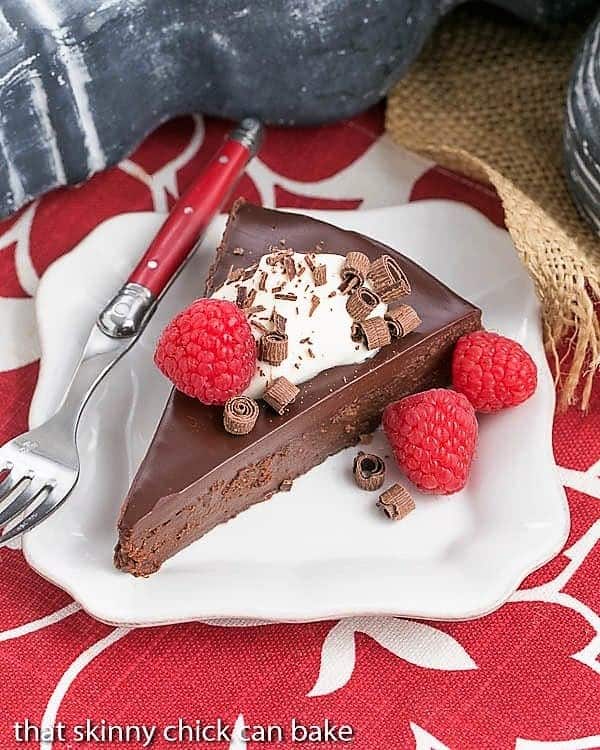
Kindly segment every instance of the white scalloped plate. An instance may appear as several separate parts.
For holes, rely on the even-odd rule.
[[[556,554],[565,542],[569,526],[567,505],[554,463],[551,444],[554,390],[543,352],[538,304],[530,281],[518,261],[508,236],[466,205],[429,200],[400,207],[358,212],[313,212],[315,216],[374,237],[406,253],[483,310],[485,325],[521,341],[537,362],[540,382],[535,397],[516,409],[480,419],[480,445],[468,488],[452,498],[416,496],[417,510],[400,523],[390,523],[374,509],[374,496],[354,488],[349,471],[355,448],[336,455],[297,481],[292,491],[255,506],[178,554],[149,579],[136,579],[113,568],[112,557],[119,506],[157,422],[169,388],[152,363],[153,346],[160,329],[173,314],[200,293],[208,262],[223,228],[223,218],[215,222],[202,248],[170,291],[142,339],[98,389],[85,412],[80,431],[82,476],[71,498],[50,520],[24,538],[23,549],[29,564],[43,576],[67,591],[94,617],[110,623],[146,625],[225,617],[296,621],[376,613],[443,619],[464,619],[482,615],[502,605],[526,575]],[[31,412],[31,424],[39,424],[53,411],[99,307],[123,279],[162,221],[158,214],[140,213],[120,215],[101,224],[71,253],[57,261],[43,276],[36,301],[43,355],[40,377]],[[373,450],[388,453],[383,434],[377,434]],[[392,468],[388,481],[399,478]]]

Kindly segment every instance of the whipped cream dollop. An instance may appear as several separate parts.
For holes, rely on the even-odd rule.
[[[283,376],[296,385],[311,379],[323,371],[336,366],[358,364],[374,356],[379,350],[369,350],[363,342],[354,342],[351,337],[352,318],[346,309],[348,296],[339,291],[342,280],[341,274],[345,259],[343,255],[324,253],[311,253],[310,260],[314,266],[326,265],[326,283],[316,287],[310,265],[306,263],[307,254],[294,253],[289,256],[294,261],[295,275],[291,278],[282,261],[275,262],[276,252],[262,256],[256,269],[249,278],[225,282],[211,297],[236,302],[239,287],[244,287],[248,295],[253,289],[255,293],[248,319],[257,342],[265,332],[274,331],[273,310],[285,317],[288,342],[288,357],[278,366],[258,360],[256,373],[244,394],[253,398],[260,398],[269,384],[278,377]],[[387,310],[387,305],[381,302],[368,317],[383,316]],[[286,299],[281,296],[289,295],[292,299]],[[367,280],[365,287],[372,288]]]

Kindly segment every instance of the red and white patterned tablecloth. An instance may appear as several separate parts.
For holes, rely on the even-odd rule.
[[[288,726],[293,717],[305,724],[322,724],[325,718],[354,727],[354,741],[346,743],[262,744],[235,736],[223,741],[191,745],[156,738],[150,747],[307,748],[353,747],[359,750],[580,750],[600,747],[600,395],[597,388],[591,408],[585,417],[574,408],[554,420],[555,457],[569,497],[573,527],[563,553],[529,578],[501,610],[477,621],[460,623],[419,623],[391,617],[365,617],[303,625],[191,624],[150,629],[113,628],[94,621],[64,594],[29,570],[18,548],[0,549],[0,748],[142,747],[136,741],[81,744],[71,739],[22,743],[15,740],[13,724],[26,718],[38,725],[78,725],[87,719],[119,725],[154,725],[158,730],[182,717],[189,720]],[[227,125],[183,117],[164,126],[148,138],[131,158],[76,189],[55,191],[0,225],[0,443],[26,428],[28,407],[36,382],[39,355],[32,300],[39,279],[47,267],[103,220],[123,211],[165,210],[212,154]],[[299,131],[270,130],[263,153],[241,183],[240,192],[252,200],[278,206],[357,209],[434,197],[467,201],[500,225],[503,214],[494,193],[394,149],[383,134],[383,110],[376,108],[350,122]]]

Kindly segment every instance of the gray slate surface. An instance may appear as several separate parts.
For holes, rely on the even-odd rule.
[[[382,98],[415,58],[439,18],[461,0],[2,0],[0,7],[0,215],[5,215],[57,185],[77,183],[126,156],[157,124],[180,113],[196,112],[236,119],[252,114],[268,122],[290,125],[319,123],[351,116]],[[590,4],[589,0],[497,0],[525,19],[541,23],[560,20],[576,9]]]

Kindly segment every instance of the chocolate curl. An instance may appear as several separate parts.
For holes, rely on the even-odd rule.
[[[354,459],[353,468],[354,479],[357,485],[362,489],[369,491],[373,491],[379,489],[383,484],[385,477],[385,462],[378,456],[374,454],[367,454],[360,451]]]
[[[367,277],[371,263],[369,258],[363,253],[355,251],[347,253],[341,273],[342,278],[353,276],[359,278],[362,284]]]
[[[373,317],[352,325],[351,334],[352,341],[364,341],[368,349],[377,349],[388,345],[391,341],[391,335],[386,321],[381,317]]]
[[[357,343],[363,342],[364,337],[362,327],[360,323],[353,322],[351,326],[351,340]]]
[[[354,320],[361,321],[367,318],[380,302],[379,297],[372,291],[364,287],[361,287],[348,297],[346,305],[347,311]]]
[[[367,276],[370,265],[370,260],[365,254],[356,251],[352,251],[347,254],[341,271],[342,283],[339,288],[342,293],[348,293],[352,291],[363,284]]]
[[[388,310],[384,317],[387,323],[392,338],[401,338],[416,329],[422,322],[414,308],[408,305],[401,305],[391,310]]]
[[[259,413],[259,408],[257,402],[250,398],[245,396],[237,396],[229,399],[225,404],[223,416],[223,422],[225,430],[229,433],[235,435],[245,435],[252,431],[256,423]]]
[[[263,400],[281,416],[290,404],[294,402],[301,390],[284,377],[279,377],[267,388],[263,396]]]
[[[281,364],[288,357],[288,338],[286,334],[280,333],[275,331],[262,336],[259,343],[259,358],[263,361],[276,366]]]
[[[377,507],[384,511],[391,520],[401,520],[416,508],[412,497],[406,488],[396,482],[380,495],[377,503]]]
[[[395,259],[388,255],[383,255],[371,264],[368,274],[374,288],[383,302],[390,303],[410,293],[411,288],[407,278]]]

